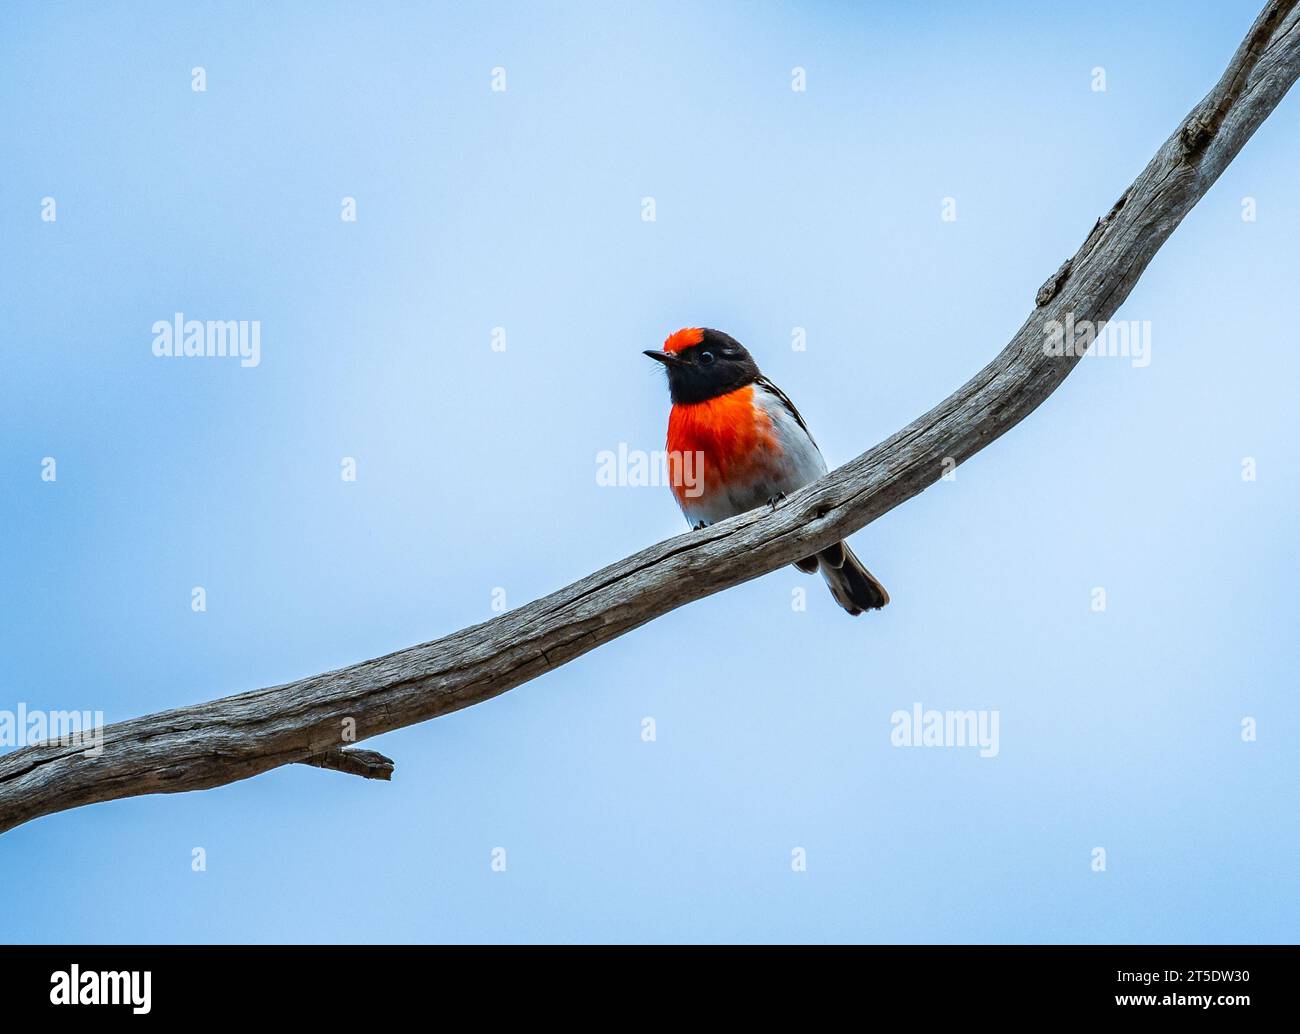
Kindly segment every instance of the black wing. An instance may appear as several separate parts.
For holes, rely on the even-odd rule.
[[[816,447],[816,443],[800,413],[788,396],[765,376],[759,376],[754,383],[776,397],[794,418]]]

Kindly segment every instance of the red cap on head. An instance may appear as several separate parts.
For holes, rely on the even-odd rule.
[[[702,328],[683,328],[670,335],[664,343],[664,351],[670,354],[674,354],[690,347],[700,344],[703,340],[704,332]]]

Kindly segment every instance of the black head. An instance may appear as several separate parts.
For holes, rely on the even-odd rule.
[[[752,383],[761,375],[758,367],[746,349],[732,337],[718,330],[695,328],[688,328],[675,333],[666,340],[664,351],[647,350],[644,354],[664,364],[667,371],[671,397],[674,403],[698,403],[727,394]]]

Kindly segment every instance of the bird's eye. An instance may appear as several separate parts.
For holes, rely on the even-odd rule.
[[[710,365],[715,361],[715,357],[713,353],[709,351],[704,351],[699,354],[699,361],[701,365]]]

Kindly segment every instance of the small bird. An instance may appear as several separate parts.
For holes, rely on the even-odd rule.
[[[801,415],[787,396],[762,374],[748,351],[737,340],[716,329],[686,328],[669,335],[662,350],[648,350],[643,353],[666,366],[672,404],[667,437],[670,482],[675,498],[692,528],[699,528],[768,503],[774,507],[786,495],[826,474],[827,466]],[[883,586],[868,572],[845,542],[840,542],[794,564],[807,574],[820,570],[837,602],[852,616],[887,605],[889,597]],[[702,469],[697,468],[693,457],[702,459]]]

